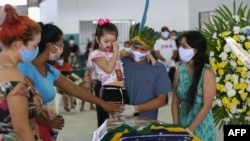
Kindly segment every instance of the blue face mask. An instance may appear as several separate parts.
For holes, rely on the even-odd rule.
[[[21,52],[22,62],[24,63],[28,63],[33,61],[36,57],[38,53],[39,49],[37,46],[36,49],[32,50],[30,50],[26,48]]]

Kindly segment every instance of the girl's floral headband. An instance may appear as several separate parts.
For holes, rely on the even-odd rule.
[[[98,23],[99,26],[102,26],[111,22],[110,21],[108,18],[102,19],[103,18],[99,18]]]

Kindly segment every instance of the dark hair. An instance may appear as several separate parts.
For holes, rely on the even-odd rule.
[[[62,30],[58,27],[52,24],[44,24],[41,22],[39,22],[39,24],[41,27],[42,31],[40,43],[38,44],[39,48],[39,52],[38,55],[43,52],[46,48],[48,43],[55,43],[60,40],[63,34]],[[49,65],[48,64],[51,64],[52,65],[56,62],[52,61],[47,61],[47,64],[46,66],[48,71],[52,72]]]
[[[200,80],[202,76],[201,76],[204,65],[205,64],[209,64],[209,57],[207,53],[207,42],[205,37],[200,32],[196,31],[187,31],[186,33],[185,31],[181,37],[182,38],[186,38],[186,41],[189,46],[196,49],[197,51],[194,57],[192,58],[193,60],[194,71],[193,76],[193,80],[189,88],[188,93],[189,102],[187,108],[187,112],[189,112],[192,108],[194,104],[195,99],[197,94],[197,87]]]
[[[84,54],[88,55],[90,51],[89,50],[92,46],[92,42],[89,41],[86,46],[86,50]]]
[[[167,26],[163,26],[161,29],[161,32],[166,31],[170,32],[169,31],[169,28]]]
[[[3,45],[11,45],[14,41],[19,40],[23,41],[25,45],[26,45],[28,41],[30,41],[34,39],[34,35],[42,33],[40,27],[37,22],[33,21],[33,20],[26,16],[22,16],[17,14],[16,9],[12,6],[8,4],[7,3],[4,7],[4,11],[6,14],[2,24],[0,26],[0,39]]]
[[[42,53],[45,50],[47,42],[48,43],[55,43],[60,40],[63,34],[62,30],[58,27],[52,24],[46,24],[44,25],[43,23],[39,22],[40,25],[42,30],[41,39],[40,43],[38,44],[39,46],[39,52],[38,54]]]
[[[99,41],[101,37],[102,36],[106,33],[111,34],[116,36],[117,39],[118,35],[118,30],[116,26],[112,23],[108,23],[106,24],[99,26],[101,25],[97,25],[97,26],[96,30],[95,35],[98,39]],[[94,49],[98,49],[99,47],[97,42],[95,38],[94,47]]]

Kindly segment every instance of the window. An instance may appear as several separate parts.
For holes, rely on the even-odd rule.
[[[95,21],[81,21],[80,24],[80,44],[87,44],[88,40],[92,40],[92,35],[95,31],[97,24],[97,20],[93,20]],[[128,40],[129,40],[129,30],[131,25],[133,21],[134,20],[110,20],[110,22],[116,25],[118,29],[118,40],[117,38],[118,43],[122,43]]]

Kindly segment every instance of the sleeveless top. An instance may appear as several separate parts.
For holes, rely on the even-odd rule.
[[[100,80],[102,83],[102,85],[106,85],[114,82],[118,82],[119,81],[118,79],[117,72],[115,71],[119,70],[122,72],[120,73],[124,79],[124,77],[123,66],[120,58],[118,57],[117,61],[116,62],[115,66],[113,70],[110,74],[108,74],[102,70],[102,69],[98,67],[98,65],[93,62],[92,59],[101,57],[105,57],[108,62],[112,57],[113,56],[113,52],[104,52],[98,49],[97,49],[93,51],[89,54],[88,64],[89,62],[88,66],[92,66],[97,74],[98,80]]]
[[[180,102],[179,113],[179,125],[180,125],[186,128],[190,125],[202,107],[203,105],[203,78],[204,70],[212,67],[208,64],[205,64],[203,68],[201,77],[198,83],[196,96],[193,107],[189,113],[186,113],[188,101],[189,100],[188,95],[188,91],[190,86],[193,79],[193,76],[187,73],[186,68],[186,64],[184,64],[180,66],[179,71],[178,83],[177,94],[179,98]],[[202,141],[214,141],[216,140],[216,136],[214,122],[212,111],[211,108],[201,123],[197,126],[195,130],[193,131],[195,135],[202,139]]]
[[[37,124],[35,120],[35,116],[37,116],[41,110],[42,106],[42,100],[40,96],[36,90],[31,86],[30,82],[26,79],[25,80],[25,84],[24,82],[16,81],[12,81],[0,82],[0,141],[17,141],[17,138],[13,128],[12,121],[9,110],[8,105],[7,97],[16,96],[22,96],[27,97],[28,101],[28,105],[30,125],[34,134],[34,139],[35,137],[36,141],[40,141],[39,138]],[[0,70],[6,67],[11,67],[11,65],[2,65],[4,66],[0,66]]]

